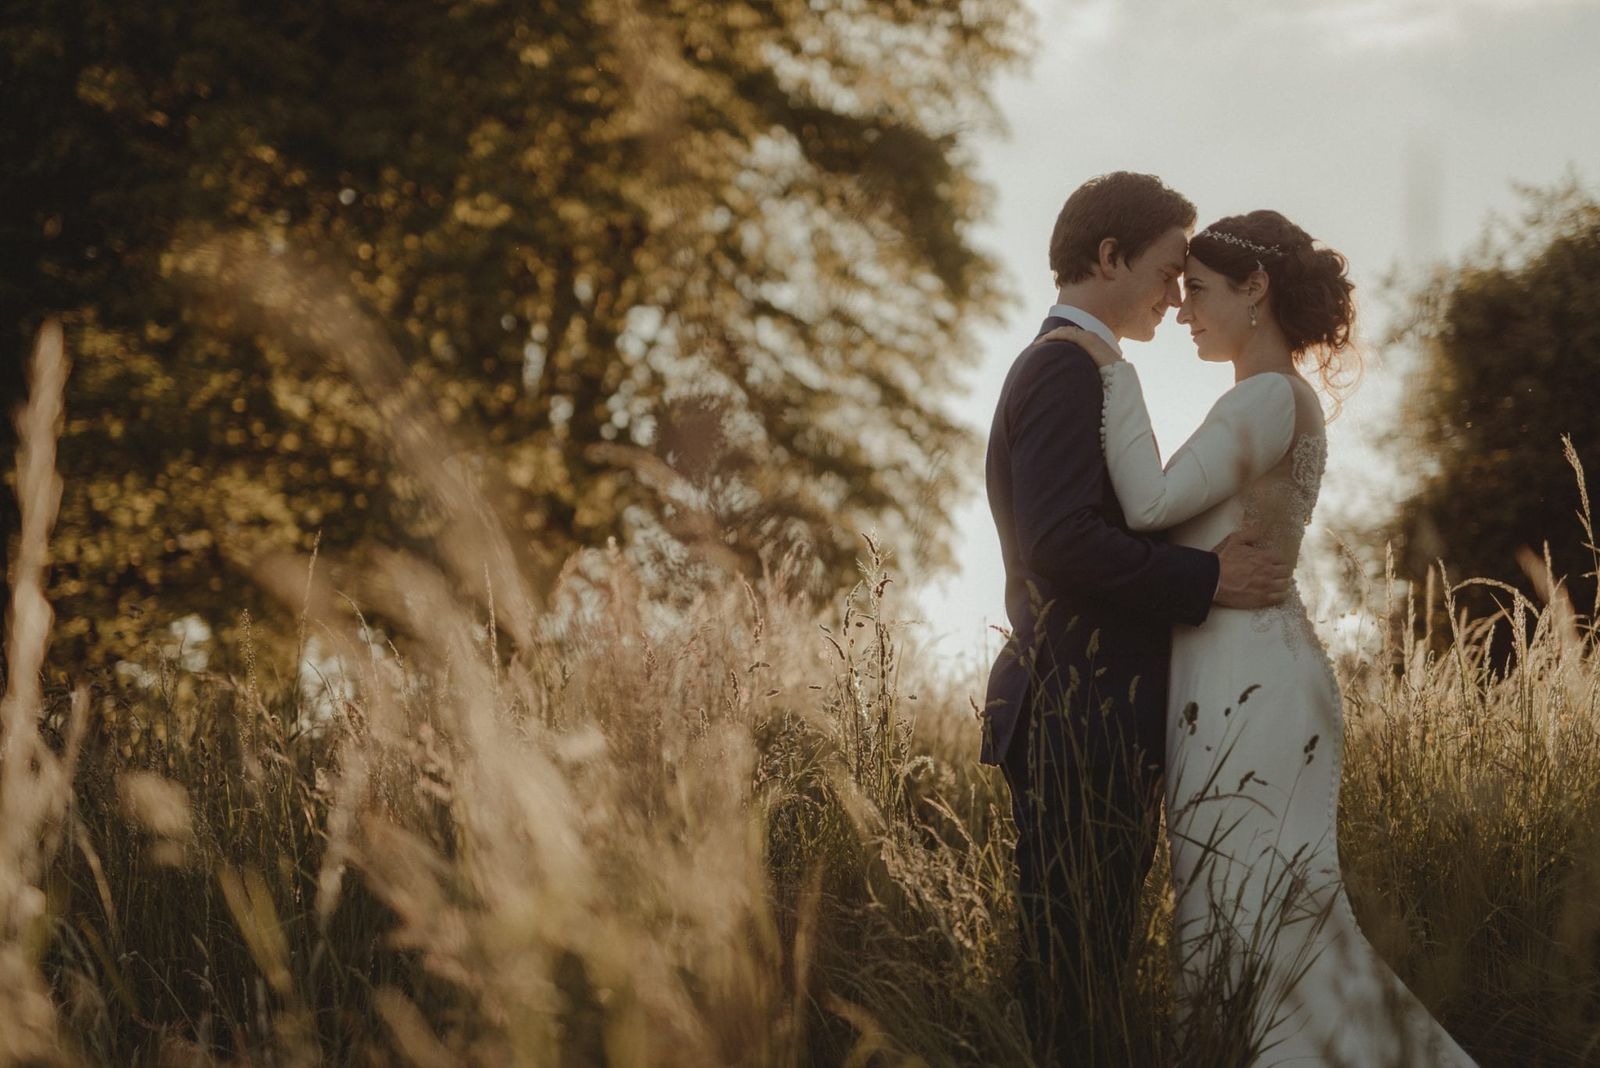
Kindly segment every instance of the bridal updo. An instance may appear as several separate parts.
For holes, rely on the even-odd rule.
[[[1190,240],[1189,254],[1240,286],[1258,266],[1269,276],[1268,308],[1287,339],[1298,365],[1315,368],[1319,380],[1336,399],[1353,387],[1360,374],[1360,357],[1353,344],[1355,309],[1347,261],[1338,251],[1316,243],[1308,233],[1274,210],[1260,210],[1217,220]]]

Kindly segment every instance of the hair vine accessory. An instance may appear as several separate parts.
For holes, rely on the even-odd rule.
[[[1260,255],[1280,255],[1282,250],[1279,245],[1266,245],[1214,228],[1208,228],[1195,235],[1195,239],[1206,238],[1235,246]]]

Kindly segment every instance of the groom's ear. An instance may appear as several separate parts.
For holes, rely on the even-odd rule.
[[[1108,237],[1102,239],[1098,246],[1097,253],[1097,265],[1099,273],[1104,277],[1108,277],[1113,274],[1116,268],[1125,261],[1116,238]]]

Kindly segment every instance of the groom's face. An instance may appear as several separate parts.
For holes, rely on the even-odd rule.
[[[1143,341],[1151,340],[1169,308],[1178,308],[1182,299],[1180,284],[1187,252],[1187,232],[1174,226],[1138,255],[1127,262],[1121,282],[1123,320],[1119,333],[1130,340]]]

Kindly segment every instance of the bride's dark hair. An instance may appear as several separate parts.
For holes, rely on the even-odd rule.
[[[1259,210],[1217,220],[1190,240],[1189,254],[1237,284],[1243,284],[1254,269],[1264,269],[1269,278],[1268,303],[1273,317],[1286,336],[1297,363],[1312,363],[1324,387],[1339,402],[1354,386],[1361,373],[1361,358],[1353,343],[1355,309],[1347,261],[1339,252],[1315,242],[1310,235],[1277,211]]]

